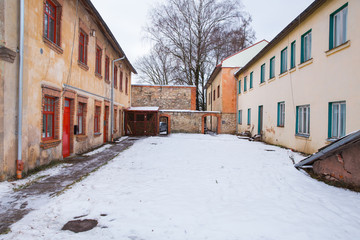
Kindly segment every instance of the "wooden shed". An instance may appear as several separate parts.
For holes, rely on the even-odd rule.
[[[156,136],[158,133],[158,129],[159,123],[158,116],[159,107],[131,107],[125,110],[125,135],[130,136]]]

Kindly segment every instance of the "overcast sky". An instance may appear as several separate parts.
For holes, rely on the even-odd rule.
[[[144,39],[143,27],[147,24],[147,19],[148,13],[156,4],[167,0],[91,0],[115,36],[130,61],[134,63],[136,59],[149,51],[150,47],[150,43]],[[314,0],[242,0],[243,7],[253,18],[252,26],[256,33],[256,42],[265,39],[270,41],[288,24]]]

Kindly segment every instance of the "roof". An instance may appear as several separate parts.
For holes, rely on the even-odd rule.
[[[221,63],[216,66],[210,76],[205,86],[206,89],[213,81],[217,75],[218,75],[222,68],[238,68],[243,66],[247,64],[248,60],[249,61],[258,53],[268,44],[268,41],[264,40],[262,40],[232,55],[227,57],[221,61]]]
[[[360,142],[360,130],[357,131],[352,133],[351,133],[344,137],[337,140],[326,146],[322,148],[316,153],[301,161],[295,165],[296,168],[300,168],[306,165],[311,165],[316,161],[324,159],[331,155],[335,154],[355,143]]]
[[[120,46],[116,39],[107,25],[95,7],[92,3],[91,0],[81,0],[84,5],[85,9],[92,14],[95,18],[95,20],[98,20],[97,24],[99,25],[101,30],[102,30],[104,35],[109,39],[111,44],[114,49],[118,51],[120,56],[125,58],[124,60],[126,63],[130,68],[133,73],[137,74],[137,72],[130,62],[127,58],[124,52]]]
[[[236,78],[237,77],[242,73],[245,71],[253,64],[273,48],[278,43],[282,40],[292,31],[308,18],[313,13],[320,7],[328,0],[316,0],[311,4],[290,23],[264,48],[254,57],[242,68],[238,70],[235,74]]]
[[[158,111],[159,109],[159,107],[131,107],[126,110],[128,111]]]

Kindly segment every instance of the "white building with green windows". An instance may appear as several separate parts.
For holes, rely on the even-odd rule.
[[[359,71],[360,63],[360,0],[316,0],[280,32],[266,47],[235,74],[237,81],[237,112],[238,132],[250,131],[252,135],[261,134],[264,141],[269,143],[283,146],[307,153],[313,153],[325,145],[349,133],[360,129],[360,75]]]

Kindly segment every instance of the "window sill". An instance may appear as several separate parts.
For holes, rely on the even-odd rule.
[[[102,79],[102,75],[96,72],[95,71],[95,76],[100,79]]]
[[[292,73],[296,71],[296,67],[294,67],[288,70],[290,71],[288,72]]]
[[[299,70],[300,69],[313,63],[313,58],[310,58],[310,59],[298,65]]]
[[[61,140],[59,139],[54,139],[50,140],[44,140],[43,142],[43,139],[40,143],[40,148],[45,150],[48,149],[56,147],[61,143]]]
[[[249,91],[253,91],[253,87],[252,86],[249,90]]]
[[[94,137],[98,137],[102,135],[102,133],[94,133]]]
[[[277,127],[282,128],[284,128],[284,125],[277,125]]]
[[[327,51],[325,53],[327,57],[332,55],[336,53],[349,47],[350,47],[351,43],[350,45],[350,40],[348,40],[348,41],[342,44]]]
[[[76,135],[76,141],[78,142],[82,142],[86,140],[87,139],[87,135],[83,134],[78,134],[80,135]]]
[[[261,83],[260,82],[259,86],[262,86],[266,84],[266,81],[265,81]]]
[[[308,134],[296,134],[294,135],[298,138],[304,138],[309,139],[310,135]]]
[[[269,79],[268,80],[269,83],[274,81],[274,80],[277,78],[273,77]]]
[[[90,70],[89,69],[89,67],[84,63],[80,61],[78,61],[78,63],[79,67],[86,71]]]
[[[286,71],[282,73],[279,75],[279,78],[281,78],[287,75],[288,75],[288,71]]]
[[[57,53],[59,54],[63,54],[63,49],[59,46],[47,38],[43,36],[43,39],[44,43]]]
[[[325,140],[329,143],[330,143],[334,142],[340,139],[341,138],[329,138]]]
[[[105,83],[110,84],[110,80],[106,79],[105,78]]]

